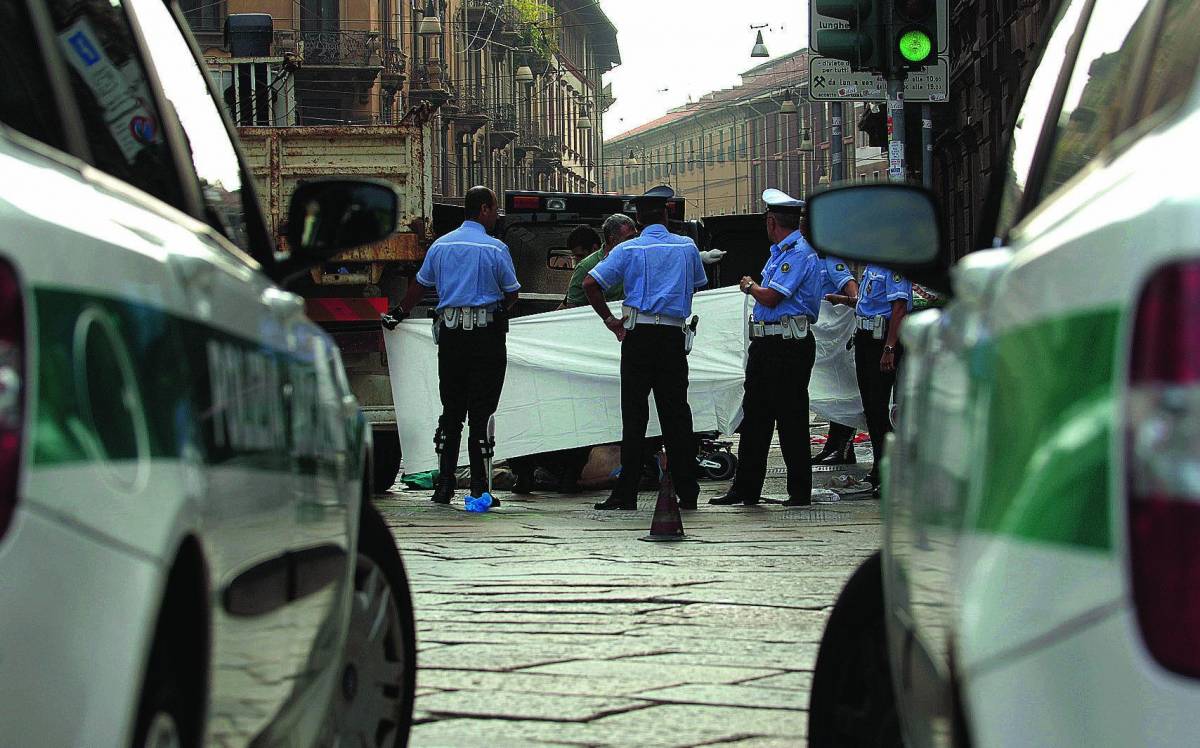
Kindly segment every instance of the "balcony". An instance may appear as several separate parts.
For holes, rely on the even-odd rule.
[[[491,115],[490,132],[489,130],[490,147],[494,149],[501,149],[517,138],[519,134],[515,104],[502,104],[493,108]]]
[[[382,36],[379,32],[369,31],[301,31],[299,36],[302,42],[305,65],[309,67],[368,67],[379,68],[383,67],[381,54]]]
[[[407,56],[401,47],[399,40],[388,38],[382,39],[381,60],[382,67],[381,76],[381,83],[385,91],[400,91],[406,79]]]
[[[431,59],[422,64],[414,64],[409,90],[409,98],[414,104],[424,102],[435,108],[442,107],[450,99],[450,92],[444,79],[442,62],[436,59]]]
[[[562,164],[562,141],[560,137],[555,135],[548,135],[540,138],[540,150],[534,153],[532,168],[535,174],[553,174]]]
[[[465,5],[466,20],[471,29],[482,26],[485,34],[487,28],[494,25],[498,28],[503,19],[507,9],[504,0],[466,0]]]
[[[462,132],[474,134],[491,119],[485,107],[482,92],[471,88],[464,88],[455,95],[445,111],[446,115],[454,121],[456,127]]]
[[[534,155],[535,157],[542,152],[542,148],[543,140],[536,127],[527,124],[519,128],[515,142],[514,150],[515,154],[518,159],[523,158],[527,155]]]

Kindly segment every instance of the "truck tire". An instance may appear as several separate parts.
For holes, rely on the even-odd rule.
[[[398,434],[393,428],[385,431],[373,431],[373,441],[374,445],[372,454],[373,480],[373,492],[378,495],[391,489],[396,482],[400,466],[402,454]]]
[[[808,739],[812,746],[841,746],[847,748],[901,748],[903,744],[895,700],[887,651],[881,559],[878,551],[858,568],[841,592],[826,625],[815,665],[809,708]]]

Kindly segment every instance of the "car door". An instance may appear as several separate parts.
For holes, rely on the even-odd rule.
[[[309,431],[298,427],[298,415],[322,410],[320,387],[307,386],[310,379],[329,379],[327,361],[318,366],[315,327],[303,317],[303,300],[273,285],[250,254],[263,241],[256,200],[232,138],[193,51],[168,7],[158,0],[133,0],[130,4],[167,99],[177,115],[211,230],[202,233],[203,245],[194,252],[178,252],[172,257],[192,306],[194,334],[188,346],[197,396],[203,403],[207,474],[206,544],[221,605],[214,612],[210,738],[239,742],[292,720],[291,711],[307,706],[315,676],[310,651],[321,628],[331,624],[334,644],[346,589],[349,527],[345,494],[332,482],[313,485],[320,477],[301,453]]]
[[[889,437],[884,566],[889,612],[889,644],[893,676],[906,736],[913,745],[933,745],[948,741],[953,726],[955,690],[961,667],[956,650],[962,635],[961,569],[964,555],[973,553],[970,517],[986,445],[983,428],[994,390],[991,355],[993,318],[988,305],[996,279],[1010,265],[1012,253],[1005,248],[970,254],[954,270],[955,299],[944,308],[915,313],[906,319],[901,332],[905,348],[897,394],[900,410],[896,432]],[[1027,89],[1012,140],[1006,192],[1019,198],[1035,165],[1039,142],[1061,107],[1066,71],[1070,71],[1078,46],[1080,25],[1092,0],[1065,1],[1047,34],[1045,50]],[[1018,215],[1016,208],[1006,206],[1010,222]]]

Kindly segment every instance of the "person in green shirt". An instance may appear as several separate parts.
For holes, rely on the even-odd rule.
[[[617,245],[637,235],[636,225],[630,217],[624,214],[619,213],[609,216],[602,225],[603,246],[597,248],[578,262],[571,279],[567,293],[561,308],[585,306],[589,303],[583,291],[583,281],[591,270]],[[568,247],[575,254],[577,246],[588,246],[587,234],[594,239],[596,235],[594,230],[586,226],[579,226],[568,238]],[[606,301],[620,300],[624,298],[623,284],[618,283],[605,291],[604,297]]]

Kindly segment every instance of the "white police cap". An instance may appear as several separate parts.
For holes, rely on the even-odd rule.
[[[766,211],[784,213],[802,213],[805,207],[805,201],[794,198],[778,189],[771,188],[766,190],[762,194],[762,199],[766,205]]]

